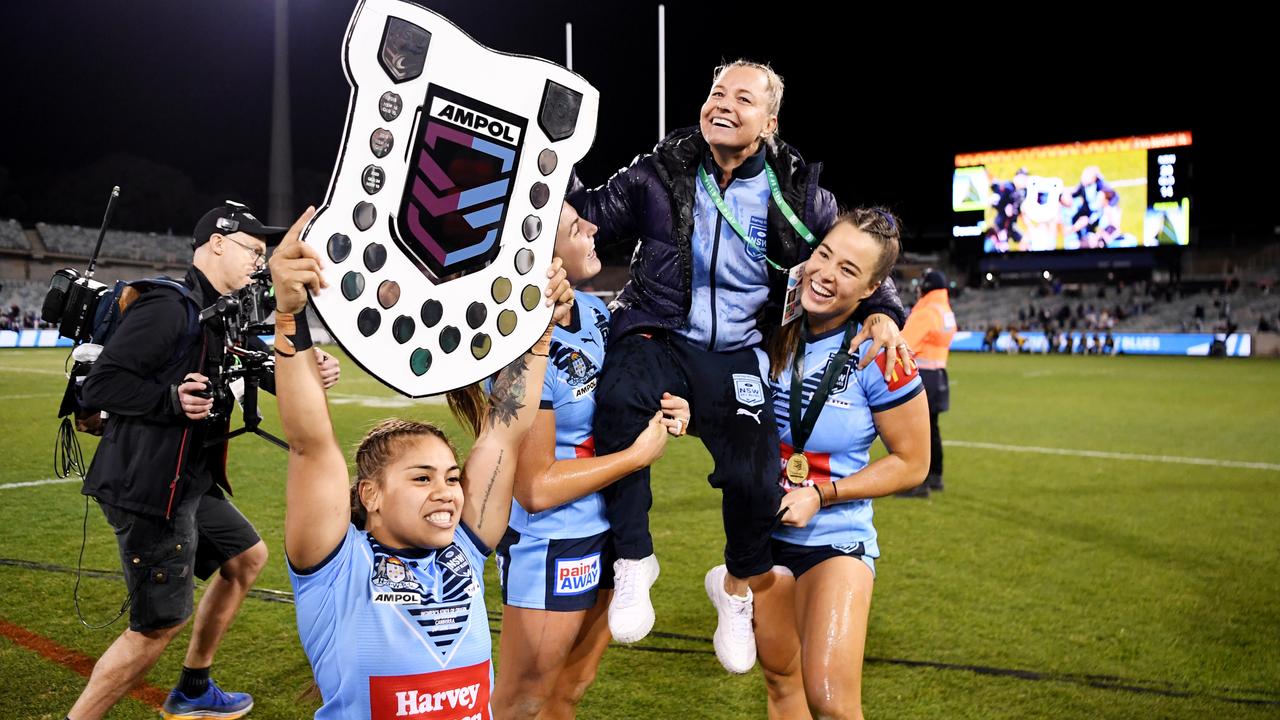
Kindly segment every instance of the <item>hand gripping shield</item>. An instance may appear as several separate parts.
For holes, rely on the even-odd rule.
[[[311,301],[339,345],[363,368],[402,394],[414,397],[437,394],[481,380],[513,361],[543,334],[551,313],[542,303],[560,210],[572,168],[586,153],[594,137],[599,93],[581,77],[546,60],[491,51],[436,13],[402,0],[361,0],[350,22],[343,51],[345,70],[352,88],[345,134],[325,201],[302,237],[324,257],[329,288]]]

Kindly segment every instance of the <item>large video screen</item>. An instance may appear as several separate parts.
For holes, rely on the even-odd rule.
[[[953,230],[954,237],[980,239],[985,253],[1145,247],[1161,245],[1187,245],[1190,240],[1191,170],[1191,132],[1175,133],[956,155],[952,202],[956,220]]]

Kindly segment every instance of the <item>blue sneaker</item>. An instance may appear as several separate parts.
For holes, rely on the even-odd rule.
[[[225,720],[234,720],[248,714],[253,707],[253,697],[246,693],[228,693],[219,688],[211,678],[208,688],[202,695],[196,698],[189,698],[177,688],[172,690],[163,706],[163,717],[167,720],[195,720],[201,718],[217,718]]]

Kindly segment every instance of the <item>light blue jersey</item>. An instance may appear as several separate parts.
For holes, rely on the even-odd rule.
[[[299,634],[325,703],[314,716],[319,720],[357,719],[384,720],[488,720],[492,681],[490,633],[484,600],[483,564],[490,551],[464,524],[458,525],[452,545],[438,549],[393,549],[380,545],[372,536],[352,526],[328,560],[302,574],[289,567],[294,593]]]
[[[878,435],[872,415],[893,408],[913,398],[924,389],[918,373],[907,374],[899,364],[889,382],[884,379],[886,356],[882,353],[864,370],[857,370],[860,356],[869,351],[871,343],[867,340],[850,359],[829,394],[805,447],[805,455],[809,465],[809,475],[800,485],[794,485],[780,473],[782,487],[788,492],[819,483],[824,483],[850,476],[868,465],[870,447]],[[807,546],[864,544],[866,556],[879,557],[871,500],[865,499],[830,506],[819,511],[804,529],[780,525],[772,537],[794,544]],[[844,326],[807,340],[803,368],[803,408],[807,409],[809,400],[817,389],[828,364],[840,348],[845,330]],[[789,418],[792,370],[789,365],[774,384],[774,412],[778,423],[783,467],[794,452],[792,431]]]
[[[569,326],[554,328],[549,354],[549,362],[543,385],[541,408],[554,410],[556,433],[555,459],[562,460],[594,456],[593,422],[595,411],[595,389],[604,358],[608,336],[609,312],[602,300],[586,293],[577,293]],[[547,539],[581,538],[601,533],[609,529],[603,498],[598,493],[591,494],[543,512],[530,514],[513,499],[509,526],[521,534]]]
[[[696,346],[713,351],[732,351],[760,344],[762,336],[757,327],[757,319],[769,297],[768,266],[765,259],[768,230],[768,210],[771,196],[767,176],[764,171],[764,148],[737,169],[731,182],[722,192],[725,203],[751,238],[751,244],[739,236],[721,214],[701,182],[695,181],[694,223],[692,235],[693,264],[692,299],[687,324],[679,333]],[[704,166],[714,182],[718,171],[707,156]]]

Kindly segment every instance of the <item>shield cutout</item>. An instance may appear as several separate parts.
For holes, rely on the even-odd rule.
[[[311,305],[335,340],[358,366],[393,389],[412,397],[433,395],[483,380],[515,360],[543,335],[552,313],[543,301],[561,206],[574,164],[587,153],[595,133],[599,93],[583,78],[549,61],[490,50],[437,13],[405,0],[359,0],[340,55],[352,90],[343,138],[326,197],[301,237],[322,256],[328,289],[312,296]]]
[[[427,110],[415,136],[409,157],[412,170],[396,219],[397,245],[415,260],[433,281],[461,276],[486,266],[497,255],[526,130],[526,119],[439,86],[430,86],[423,107]]]

